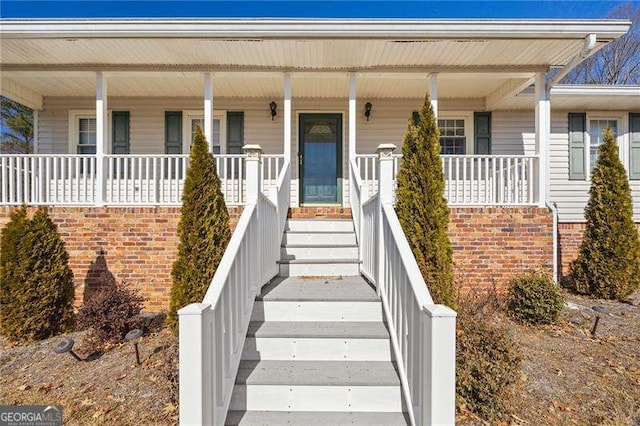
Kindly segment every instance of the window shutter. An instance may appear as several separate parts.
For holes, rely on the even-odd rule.
[[[491,155],[491,112],[474,112],[474,154],[479,155]]]
[[[165,154],[182,154],[182,111],[165,111]]]
[[[112,114],[112,154],[119,154],[126,155],[130,154],[130,111],[114,111]]]
[[[227,154],[243,154],[244,138],[244,112],[240,111],[233,112],[227,112]]]
[[[586,180],[585,167],[585,158],[586,140],[585,136],[586,128],[586,113],[569,113],[568,117],[569,139],[569,179],[574,180]]]
[[[419,114],[419,112],[417,111],[413,111],[412,113],[412,117],[414,125],[418,125],[420,121]]]
[[[630,144],[630,179],[640,179],[640,113],[630,113],[629,116]]]

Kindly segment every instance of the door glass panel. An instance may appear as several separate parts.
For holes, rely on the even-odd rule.
[[[339,117],[327,114],[326,115],[308,116],[302,118],[302,132],[301,136],[303,160],[301,168],[303,191],[303,203],[338,203],[338,154],[340,134]]]

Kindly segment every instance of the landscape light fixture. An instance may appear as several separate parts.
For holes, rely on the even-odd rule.
[[[85,361],[79,357],[72,349],[74,345],[74,339],[66,337],[57,342],[54,347],[54,351],[56,354],[69,353],[78,361]]]
[[[601,305],[597,305],[592,307],[593,310],[597,313],[594,325],[591,332],[592,336],[595,337],[600,320],[601,315],[605,316],[609,314],[610,310],[605,306]]]
[[[366,118],[366,119],[368,122],[371,114],[372,107],[372,103],[371,102],[367,102],[365,105],[365,109],[364,114]]]
[[[138,339],[143,335],[143,331],[140,329],[133,329],[126,334],[125,338],[128,342],[129,341],[133,342],[135,350],[136,362],[139,366],[141,363],[139,354],[138,343]]]
[[[269,104],[272,120],[272,122],[277,114],[277,105],[275,101],[273,101]]]

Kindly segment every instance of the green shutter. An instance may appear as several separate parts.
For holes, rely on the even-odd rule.
[[[586,180],[585,165],[585,160],[586,140],[585,136],[586,126],[586,113],[569,113],[568,117],[569,139],[569,180]]]
[[[419,112],[417,111],[413,111],[412,113],[412,117],[414,125],[418,125],[420,121],[419,114]]]
[[[474,154],[479,155],[491,155],[491,112],[474,112]]]
[[[640,113],[630,113],[629,116],[630,142],[630,179],[640,179]]]
[[[165,111],[165,154],[182,154],[182,111]]]
[[[130,111],[114,111],[112,114],[112,154],[117,154],[126,155],[130,154]]]
[[[244,138],[244,112],[240,111],[231,111],[227,113],[227,154],[243,154]]]

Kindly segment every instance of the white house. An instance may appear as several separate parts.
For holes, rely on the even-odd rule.
[[[393,210],[393,178],[400,160],[403,132],[427,95],[438,117],[458,281],[467,287],[503,284],[512,274],[537,266],[553,269],[558,277],[573,258],[581,237],[591,173],[604,127],[613,128],[634,194],[634,218],[640,223],[640,87],[570,86],[557,84],[571,69],[628,30],[630,22],[614,20],[214,20],[0,20],[1,94],[35,109],[35,154],[0,154],[0,202],[4,221],[15,205],[46,205],[62,231],[78,278],[86,272],[98,248],[106,248],[116,274],[137,282],[159,308],[166,307],[171,255],[157,254],[176,250],[173,234],[193,131],[200,124],[214,153],[228,206],[240,214],[231,244],[202,304],[188,305],[181,313],[181,423],[235,424],[328,423],[444,424],[454,422],[454,366],[455,312],[432,302]],[[296,278],[279,279],[275,276],[342,276],[320,281]],[[131,243],[125,253],[117,248],[121,240]],[[293,220],[322,215],[326,220]]]

